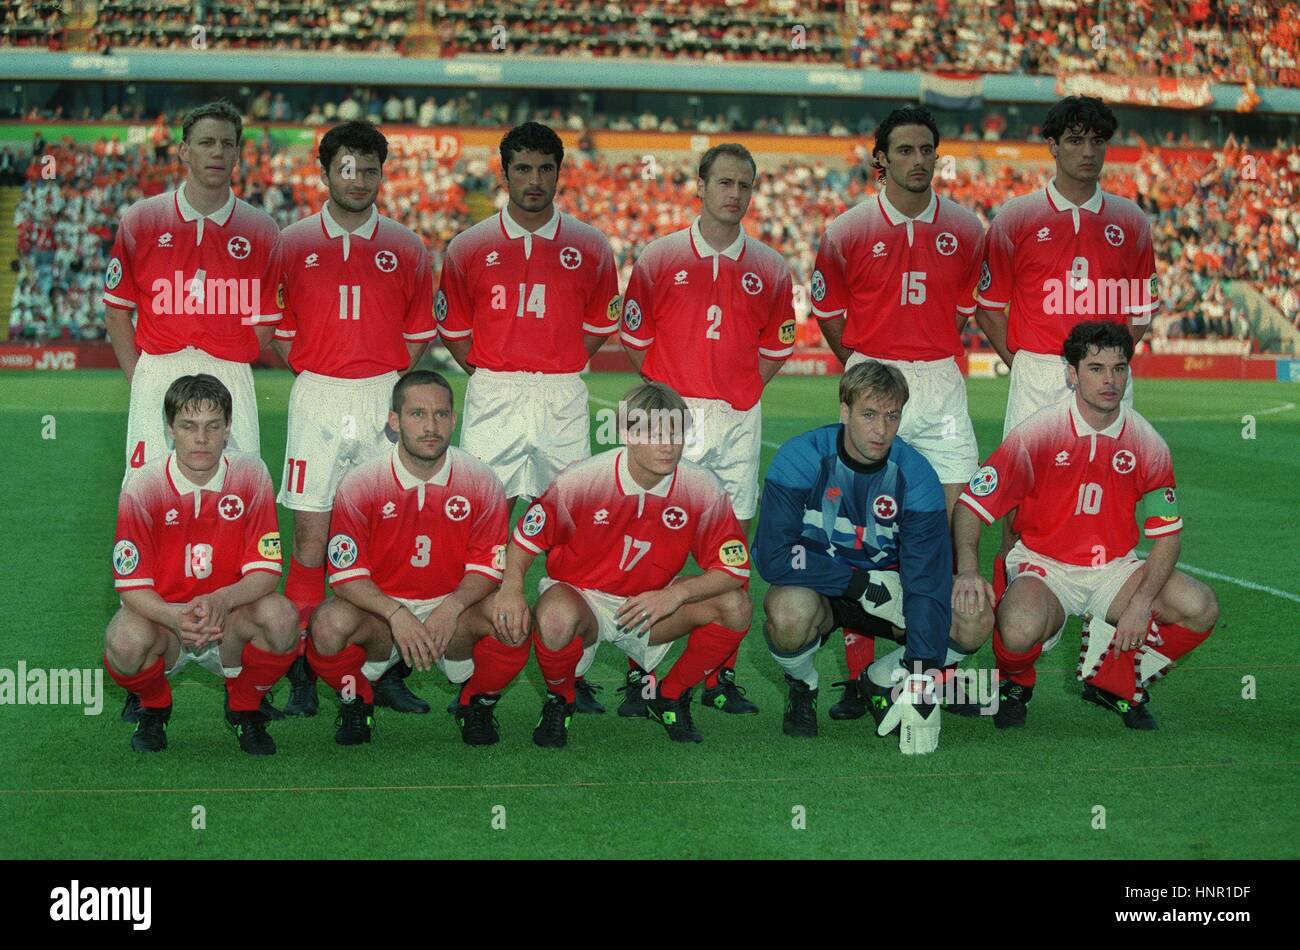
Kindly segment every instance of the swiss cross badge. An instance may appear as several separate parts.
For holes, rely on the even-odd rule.
[[[873,503],[873,511],[877,518],[884,520],[890,520],[896,517],[897,513],[897,507],[895,499],[891,496],[887,495],[879,495]]]
[[[233,258],[242,260],[250,255],[251,249],[251,244],[248,239],[242,236],[237,235],[230,238],[227,245],[228,252]]]
[[[245,508],[244,503],[238,495],[232,494],[226,494],[219,501],[217,506],[218,512],[223,519],[231,521],[238,519],[244,512]]]

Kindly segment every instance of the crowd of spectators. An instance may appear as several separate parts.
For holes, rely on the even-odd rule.
[[[1164,308],[1155,328],[1158,337],[1239,338],[1249,331],[1224,294],[1224,280],[1248,280],[1300,329],[1296,292],[1300,280],[1300,148],[1280,146],[1259,158],[1232,140],[1211,157],[1153,149],[1136,165],[1107,170],[1103,183],[1107,191],[1137,200],[1151,216]],[[39,339],[60,334],[85,338],[101,335],[103,311],[97,291],[118,217],[133,201],[175,186],[183,176],[172,145],[128,147],[102,140],[93,147],[39,142],[61,169],[53,182],[42,179],[39,162],[31,162],[14,222],[19,234],[18,283],[11,316],[11,334]],[[611,240],[623,285],[640,250],[654,237],[687,225],[697,212],[694,169],[685,160],[661,162],[651,175],[642,162],[615,162],[587,147],[578,147],[564,161],[558,205],[599,227]],[[792,160],[759,175],[746,225],[750,233],[779,249],[792,268],[796,286],[808,285],[820,235],[834,217],[877,187],[862,146],[848,167]],[[470,223],[467,193],[484,190],[499,208],[506,200],[495,165],[476,159],[453,166],[434,157],[393,153],[386,164],[380,211],[411,227],[425,240],[437,271],[448,241]],[[319,209],[325,197],[313,156],[249,140],[236,173],[235,189],[245,200],[268,211],[282,227]],[[1003,201],[1046,184],[1050,169],[1001,165],[994,169],[970,162],[935,180],[937,190],[973,211],[987,225]],[[810,324],[801,330],[801,342],[818,342]]]
[[[1292,0],[861,0],[524,0],[429,0],[423,5],[432,35],[420,51],[445,56],[507,52],[514,55],[842,63],[860,68],[1049,75],[1089,73],[1210,79],[1214,81],[1300,88],[1300,13]],[[365,5],[338,5],[322,0],[98,0],[91,47],[191,48],[199,24],[207,47],[300,51],[404,53],[420,7],[416,0],[377,0]],[[60,44],[64,23],[59,0],[6,0],[0,4],[0,44]]]

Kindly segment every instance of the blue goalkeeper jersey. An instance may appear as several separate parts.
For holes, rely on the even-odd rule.
[[[951,624],[952,549],[942,487],[928,460],[901,439],[895,437],[887,459],[867,466],[850,459],[843,447],[843,425],[834,423],[796,436],[781,446],[766,474],[753,550],[754,565],[769,584],[810,588],[826,596],[857,599],[866,587],[868,570],[896,570],[900,574],[907,641],[907,659],[940,666],[946,654]]]

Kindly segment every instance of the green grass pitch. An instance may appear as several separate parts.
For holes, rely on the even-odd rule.
[[[603,717],[576,717],[566,751],[538,750],[529,740],[543,693],[534,660],[498,706],[504,740],[489,750],[466,748],[443,710],[452,690],[436,673],[413,675],[412,686],[435,706],[429,716],[400,716],[381,709],[373,745],[345,750],[333,744],[333,703],[323,696],[321,716],[273,725],[280,753],[267,761],[241,755],[221,718],[220,685],[200,670],[178,679],[168,752],[144,757],[129,751],[130,728],[117,720],[123,693],[107,680],[104,714],[91,718],[76,707],[0,706],[0,857],[121,858],[875,857],[1296,858],[1300,707],[1295,648],[1300,603],[1259,587],[1298,593],[1300,414],[1296,388],[1280,384],[1141,379],[1136,404],[1170,442],[1179,478],[1184,562],[1237,580],[1210,579],[1223,609],[1214,637],[1153,691],[1160,732],[1128,733],[1114,716],[1080,702],[1074,676],[1078,623],[1044,660],[1029,727],[1002,735],[986,720],[945,716],[939,754],[910,761],[863,723],[833,723],[824,713],[839,691],[823,688],[819,739],[793,741],[779,731],[784,688],[761,639],[763,581],[754,577],[754,629],[742,647],[738,676],[763,711],[756,717],[696,711],[705,744],[685,748],[669,742],[657,725],[614,716],[624,655],[606,647],[591,673],[611,711]],[[7,543],[0,545],[0,668],[97,667],[105,624],[116,605],[109,567],[125,430],[127,388],[120,372],[84,371],[73,374],[8,373],[0,381],[0,462]],[[765,396],[764,438],[773,444],[835,417],[835,379],[779,378]],[[277,482],[281,472],[289,373],[257,373],[264,455]],[[1000,437],[1006,382],[971,381],[970,402],[984,456]],[[617,400],[631,376],[590,376],[594,399]],[[844,672],[838,636],[818,658],[825,686]],[[997,539],[986,530],[983,554],[987,574]],[[206,828],[193,828],[196,805],[204,809]],[[1254,438],[1243,438],[1247,413],[1255,418]],[[1247,676],[1254,678],[1255,699],[1242,698]],[[292,521],[282,512],[286,551]],[[974,662],[992,665],[987,646]]]

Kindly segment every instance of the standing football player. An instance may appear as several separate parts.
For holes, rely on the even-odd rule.
[[[227,452],[232,416],[232,393],[212,375],[180,376],[165,391],[162,412],[174,450],[133,472],[120,496],[113,559],[114,585],[122,600],[106,631],[104,665],[112,679],[139,699],[140,706],[130,747],[142,753],[167,749],[166,727],[173,707],[169,679],[193,662],[225,679],[226,719],[235,730],[241,750],[252,755],[271,755],[277,750],[260,707],[263,696],[284,674],[297,652],[296,613],[288,599],[275,592],[281,572],[281,554],[272,483],[264,463],[257,455]]]
[[[1044,189],[1010,199],[998,210],[988,232],[984,264],[978,284],[976,322],[1011,372],[1003,436],[1042,408],[1066,401],[1071,394],[1070,370],[1061,355],[1064,341],[1077,322],[1105,319],[1128,327],[1135,345],[1145,333],[1159,305],[1151,226],[1145,214],[1133,201],[1103,191],[1099,184],[1108,143],[1119,126],[1113,111],[1098,98],[1071,95],[1054,105],[1045,118],[1041,131],[1055,160],[1055,175]],[[1005,556],[1015,541],[1010,518],[1003,521],[1002,547],[995,561],[994,588],[999,597],[1006,584]],[[1132,380],[1123,391],[1126,405],[1132,406]]]
[[[413,368],[436,333],[432,308],[432,279],[428,253],[421,239],[406,227],[378,213],[376,205],[389,145],[378,129],[366,121],[338,124],[323,135],[318,152],[322,180],[330,194],[321,211],[289,226],[282,234],[284,262],[283,320],[276,328],[274,347],[297,374],[290,394],[285,469],[278,501],[294,513],[293,549],[285,592],[298,609],[303,637],[311,615],[325,598],[325,551],[331,511],[339,482],[353,468],[392,449],[386,434],[392,392],[399,375]],[[410,692],[403,680],[410,667],[393,666],[375,686],[375,703],[403,712],[429,712],[428,704]],[[288,673],[293,692],[283,711],[289,715],[314,715],[318,709],[315,685],[303,655]]]
[[[963,374],[956,361],[965,357],[960,333],[976,308],[974,294],[984,252],[984,230],[976,215],[934,192],[932,182],[938,157],[939,132],[928,110],[910,107],[893,110],[876,130],[872,154],[884,186],[878,193],[835,218],[822,237],[811,284],[812,307],[828,345],[848,369],[868,358],[897,367],[908,383],[909,393],[897,434],[927,459],[942,482],[947,517],[979,460]],[[866,712],[866,698],[858,688],[860,673],[874,658],[874,638],[845,627],[845,650],[849,673],[841,700],[829,711],[833,719],[857,719]]]
[[[590,455],[588,390],[580,375],[603,342],[617,330],[620,309],[615,262],[609,242],[600,231],[555,208],[554,200],[564,149],[558,134],[544,125],[530,121],[511,130],[499,143],[503,177],[509,196],[505,208],[457,236],[448,246],[435,305],[440,339],[469,375],[460,446],[490,465],[505,486],[511,510],[517,497],[537,498],[561,469]],[[605,712],[584,680],[579,685],[579,711]]]
[[[739,144],[725,143],[711,147],[700,159],[697,186],[701,213],[690,226],[652,241],[640,255],[631,274],[623,306],[621,340],[631,361],[645,379],[662,382],[683,396],[693,418],[683,458],[712,472],[723,483],[746,536],[757,508],[759,463],[762,444],[760,395],[793,351],[796,328],[790,272],[780,253],[745,234],[741,224],[752,196],[757,167],[749,151]],[[707,679],[702,705],[731,713],[758,713],[758,708],[735,682],[734,655]],[[645,715],[641,684],[648,670],[629,668],[620,715]]]
[[[954,603],[979,604],[988,586],[977,570],[981,522],[989,524],[1015,510],[1016,543],[1005,559],[1009,582],[996,608],[997,628],[993,649],[1002,679],[994,722],[1000,728],[1023,726],[1035,683],[1037,657],[1057,644],[1069,615],[1094,618],[1084,637],[1078,674],[1084,681],[1082,698],[1117,713],[1129,729],[1153,730],[1157,723],[1149,708],[1148,685],[1209,636],[1219,613],[1216,597],[1209,587],[1177,570],[1181,528],[1170,449],[1147,421],[1123,401],[1134,344],[1128,328],[1114,321],[1089,321],[1075,325],[1062,345],[1072,396],[1040,410],[1014,428],[972,479],[954,516],[959,575],[954,584]],[[1145,562],[1136,556],[1138,507],[1143,511],[1143,534],[1154,542]]]
[[[661,383],[643,383],[624,395],[626,423],[619,426],[624,445],[567,468],[518,521],[507,552],[505,575],[493,614],[501,636],[513,639],[533,631],[533,644],[548,692],[532,739],[540,747],[564,747],[575,703],[575,681],[580,663],[590,664],[600,642],[613,642],[644,669],[657,667],[675,639],[688,637],[684,651],[647,700],[648,714],[677,742],[701,742],[691,716],[691,689],[733,654],[750,627],[751,608],[747,592],[749,557],[745,538],[724,489],[711,473],[681,460],[691,416],[682,398]],[[530,615],[522,587],[526,573],[537,555],[545,556],[547,576],[539,583],[540,595]],[[689,554],[704,571],[696,577],[678,576]]]
[[[455,716],[467,745],[491,745],[500,739],[493,712],[500,694],[528,661],[528,638],[498,635],[486,609],[501,577],[508,526],[504,490],[489,467],[449,444],[456,422],[451,385],[439,374],[418,369],[403,376],[392,390],[390,424],[400,441],[387,455],[373,459],[346,475],[336,496],[328,545],[329,582],[335,594],[313,615],[306,654],[314,671],[341,696],[336,743],[353,746],[371,741],[376,683],[400,661],[425,671],[435,664],[459,688]]]
[[[126,450],[128,473],[168,453],[168,432],[160,408],[169,385],[181,375],[207,373],[222,381],[234,398],[229,450],[261,454],[257,405],[250,365],[270,337],[281,312],[277,297],[280,280],[280,234],[272,217],[234,196],[230,179],[240,153],[242,121],[238,110],[223,100],[192,109],[183,121],[179,156],[186,169],[186,182],[174,191],[138,201],[122,216],[105,277],[106,325],[115,354],[131,386]]]

